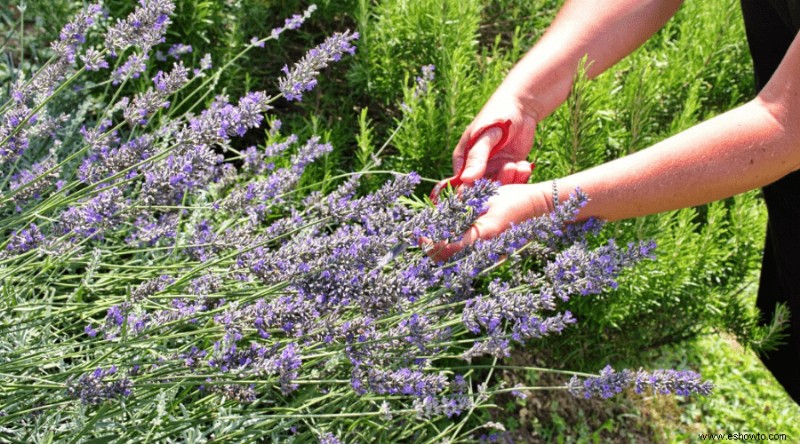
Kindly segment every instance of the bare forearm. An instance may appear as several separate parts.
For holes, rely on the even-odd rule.
[[[588,194],[590,201],[579,213],[578,218],[596,217],[607,220],[618,220],[703,204],[767,185],[800,168],[800,36],[798,34],[775,73],[756,99],[748,103],[634,154],[558,180],[559,200],[566,199],[571,191],[579,187]],[[638,45],[663,24],[681,2],[676,0],[660,1],[604,1],[601,10],[585,1],[569,1],[547,34],[513,70],[486,112],[490,116],[506,107],[516,111],[524,103],[513,89],[521,90],[537,108],[534,123],[553,110],[568,95],[575,66],[585,53],[593,63],[589,75],[598,74]],[[490,202],[489,208],[464,235],[460,241],[436,246],[434,256],[443,259],[479,239],[492,238],[511,226],[553,210],[552,188],[548,182],[526,185],[511,182],[500,189]],[[492,143],[481,145],[483,158],[471,155],[466,164],[485,162]],[[480,122],[492,122],[490,118],[480,115],[475,119]]]
[[[756,99],[742,106],[718,116],[642,151],[562,179],[563,189],[580,187],[593,199],[582,211],[581,217],[595,216],[608,220],[617,220],[707,203],[769,184],[800,168],[800,37],[796,37],[776,72]]]
[[[558,200],[563,201],[578,187],[589,196],[589,203],[579,211],[577,219],[584,220],[593,217],[611,221],[636,217],[708,203],[771,183],[800,168],[800,90],[791,81],[779,83],[782,93],[775,97],[776,91],[763,93],[755,100],[636,153],[557,180]],[[551,184],[547,182],[526,185],[512,184],[501,187],[490,203],[489,209],[464,235],[460,241],[445,245],[437,245],[433,257],[442,260],[479,239],[492,238],[513,225],[554,210]],[[800,52],[800,39],[795,47]]]
[[[568,0],[542,38],[510,72],[499,91],[519,96],[528,111],[539,121],[554,111],[567,97],[580,60],[586,55],[589,63],[588,75],[592,77],[601,73],[638,47],[667,22],[682,2],[678,0],[610,0],[602,2],[583,0]]]
[[[794,131],[789,130],[768,104],[759,98],[749,103],[696,126],[647,149],[559,180],[560,198],[578,186],[590,196],[590,202],[581,212],[580,218],[593,216],[608,220],[616,220],[640,216],[707,203],[769,184],[800,167],[800,143]]]

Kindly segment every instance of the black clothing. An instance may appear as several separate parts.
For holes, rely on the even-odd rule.
[[[800,172],[794,172],[763,188],[763,193],[769,216],[757,303],[765,322],[771,321],[777,302],[788,304],[791,314],[788,341],[776,350],[765,354],[762,360],[795,401],[800,405]],[[800,27],[800,0],[741,0],[748,42],[754,63],[756,85],[759,90],[766,84],[782,60]]]

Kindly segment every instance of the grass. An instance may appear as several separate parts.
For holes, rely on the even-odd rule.
[[[649,365],[653,368],[692,367],[716,384],[714,395],[706,398],[660,397],[627,397],[612,403],[600,400],[577,400],[562,393],[547,393],[521,400],[508,396],[497,401],[501,409],[495,412],[493,418],[506,424],[517,442],[544,443],[548,442],[573,443],[607,442],[620,443],[646,442],[667,443],[704,442],[700,434],[770,433],[787,435],[782,442],[796,442],[800,436],[800,406],[794,403],[753,352],[742,347],[728,334],[709,334],[675,345],[667,346],[646,354]],[[508,384],[547,384],[550,378],[535,373],[516,371],[502,374]],[[514,365],[528,365],[536,357],[528,352],[520,352],[511,359]],[[749,442],[779,442],[767,440],[753,440]]]
[[[716,383],[715,396],[687,401],[661,399],[653,401],[651,405],[640,405],[660,426],[667,442],[699,442],[698,433],[732,434],[743,433],[786,434],[786,442],[797,442],[800,438],[800,406],[794,403],[753,352],[742,348],[735,340],[725,335],[709,335],[676,347],[671,347],[661,352],[663,365],[674,365],[683,362],[695,362],[698,370]]]
[[[766,213],[756,192],[720,203],[611,225],[604,234],[625,240],[652,237],[660,244],[660,259],[620,282],[621,291],[575,304],[575,311],[582,314],[582,328],[566,338],[547,341],[520,352],[513,359],[529,364],[543,354],[563,366],[596,371],[604,360],[636,367],[692,367],[717,383],[717,394],[707,399],[688,400],[653,399],[582,403],[557,395],[533,395],[524,402],[509,398],[493,416],[530,442],[635,442],[650,441],[681,442],[697,440],[697,433],[744,432],[778,432],[800,440],[799,411],[750,351],[743,351],[730,336],[709,335],[708,330],[725,326],[725,314],[753,301],[733,298],[757,268]],[[219,91],[234,94],[251,89],[274,89],[279,69],[333,30],[357,28],[362,36],[355,59],[327,70],[319,88],[300,104],[279,105],[275,115],[285,119],[286,130],[303,136],[320,132],[338,148],[311,180],[360,168],[401,119],[397,104],[409,95],[408,88],[421,65],[432,63],[438,67],[433,93],[418,105],[386,151],[386,169],[415,170],[432,179],[449,175],[449,154],[461,132],[514,63],[540,36],[561,2],[550,0],[430,0],[408,1],[328,0],[300,33],[292,34],[235,64],[218,85]],[[731,0],[687,1],[675,19],[638,51],[599,78],[576,89],[580,106],[564,106],[539,126],[535,149],[538,156],[534,180],[548,180],[643,148],[743,102],[753,95],[751,68],[737,3]],[[169,40],[193,44],[195,59],[210,50],[221,63],[253,35],[267,35],[266,23],[275,24],[306,4],[296,1],[193,2],[177,1],[180,14]],[[51,36],[59,30],[53,23],[74,9],[73,2],[33,2],[26,15],[48,23],[41,36]],[[530,374],[505,373],[508,381],[546,382]],[[108,2],[118,16],[131,7],[126,1]]]

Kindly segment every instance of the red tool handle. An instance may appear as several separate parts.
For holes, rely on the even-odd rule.
[[[496,122],[483,127],[470,138],[467,144],[464,155],[464,162],[460,170],[456,175],[441,181],[434,187],[430,195],[430,199],[436,204],[439,195],[446,186],[458,187],[463,184],[461,177],[466,167],[466,161],[469,152],[480,137],[484,135],[489,130],[495,128],[501,129],[502,133],[500,140],[493,146],[487,159],[487,162],[503,148],[510,135],[511,120]]]

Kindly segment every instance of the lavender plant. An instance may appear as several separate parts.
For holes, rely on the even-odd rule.
[[[476,244],[445,263],[434,262],[419,245],[419,237],[452,242],[484,211],[497,185],[486,180],[428,206],[409,197],[423,179],[417,175],[378,171],[374,162],[359,172],[300,187],[305,168],[335,149],[320,136],[304,138],[285,133],[271,110],[276,99],[297,100],[314,87],[321,69],[355,51],[356,32],[335,33],[283,72],[276,95],[254,90],[235,100],[221,94],[204,102],[207,108],[173,115],[175,99],[186,101],[206,93],[226,64],[215,70],[207,56],[195,70],[179,60],[187,46],[161,47],[175,7],[169,0],[144,0],[124,19],[100,18],[100,5],[91,5],[65,26],[51,58],[40,70],[9,85],[0,107],[0,288],[3,317],[0,323],[0,435],[19,442],[41,434],[62,439],[253,442],[459,441],[472,439],[476,412],[490,407],[495,394],[511,391],[468,363],[477,359],[494,365],[512,352],[512,344],[565,332],[579,321],[558,306],[563,301],[612,289],[621,270],[653,255],[651,243],[591,247],[587,239],[597,232],[600,222],[571,223],[589,197],[578,190],[553,213],[522,223],[496,238]],[[694,373],[665,370],[616,373],[608,367],[596,375],[541,368],[573,378],[551,390],[567,390],[579,397],[609,397],[632,385],[639,392],[709,395],[712,386]],[[68,87],[91,85],[80,76],[87,71],[104,71],[118,92],[99,114],[91,116],[49,116],[50,107]],[[243,48],[240,56],[301,25],[313,7]],[[391,173],[393,177],[381,189],[362,195],[357,192],[362,175]],[[426,65],[404,107],[408,111],[434,80],[434,68]],[[264,127],[265,143],[239,152],[231,141]],[[151,59],[175,60],[172,68],[145,79]],[[143,82],[142,92],[125,98],[122,92],[127,82]],[[513,392],[531,392],[544,387],[514,387]],[[70,134],[66,121],[81,128]],[[100,45],[91,33],[104,34]]]

